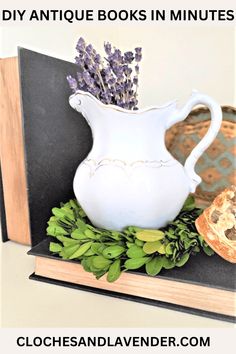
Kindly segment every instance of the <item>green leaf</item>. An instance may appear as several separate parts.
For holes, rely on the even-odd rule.
[[[65,207],[61,207],[63,208],[54,208],[53,207],[52,212],[58,219],[66,217],[71,220],[74,220],[73,212],[69,209]]]
[[[88,238],[93,239],[97,239],[97,238],[94,232],[88,229],[87,228],[84,232],[84,233]]]
[[[212,256],[214,253],[214,251],[208,246],[203,246],[203,250],[208,256]]]
[[[82,208],[80,206],[79,208],[79,215],[81,218],[85,218],[86,216],[86,215]]]
[[[176,262],[176,266],[179,267],[183,266],[188,260],[190,255],[188,254],[190,253],[186,253],[180,258],[181,259]]]
[[[174,246],[175,248],[175,243],[173,242],[171,242],[166,245],[165,253],[168,255],[172,255],[173,254]]]
[[[94,242],[91,247],[91,249],[95,254],[99,255],[100,253],[99,248],[100,250],[101,244],[102,243]]]
[[[159,241],[157,242],[159,242],[157,248],[157,252],[161,254],[165,254],[165,245],[163,244]]]
[[[71,255],[75,253],[78,249],[81,246],[79,245],[71,245],[66,247],[65,247],[61,250],[60,255],[63,259],[69,259]]]
[[[194,232],[190,232],[188,236],[189,238],[194,239],[192,238],[197,239],[199,237],[198,233]]]
[[[102,253],[104,257],[110,259],[118,257],[125,251],[125,248],[121,246],[117,245],[113,245],[115,246],[110,246],[105,248]]]
[[[190,211],[194,209],[195,207],[195,201],[193,196],[191,195],[189,195],[184,204],[182,208],[181,212],[184,211]]]
[[[94,256],[96,253],[92,251],[91,247],[89,250],[85,252],[83,256],[87,257],[92,256]]]
[[[175,243],[175,247],[178,251],[179,249],[179,244],[177,240]]]
[[[55,236],[64,235],[68,235],[68,232],[62,228],[62,227],[55,224],[56,225],[48,226],[46,230],[48,235]]]
[[[67,220],[68,224],[69,226],[70,224],[70,226],[75,224],[75,220],[73,215],[73,220],[72,217],[68,217],[69,213],[68,215],[63,216],[65,217],[58,218],[58,221],[62,221],[62,222],[66,223]],[[73,211],[69,210],[69,212],[73,214]]]
[[[136,245],[132,244],[132,246],[128,249],[126,253],[129,258],[141,258],[145,256],[146,255],[142,248]]]
[[[116,259],[114,263],[112,263],[109,269],[107,276],[107,281],[109,282],[113,282],[117,280],[121,274],[120,263],[120,259]]]
[[[106,247],[106,245],[102,244],[100,244],[100,247],[98,249],[99,254],[102,254],[103,251]]]
[[[64,224],[68,227],[72,227],[73,226],[73,222],[71,220],[67,220],[67,218],[60,218],[57,222],[60,224]]]
[[[131,269],[129,270],[137,269],[141,267],[145,264],[150,260],[150,257],[143,257],[141,258],[135,258],[129,259],[125,261],[124,265],[126,269]]]
[[[203,248],[204,242],[204,240],[202,236],[200,234],[198,238],[199,240],[200,244]]]
[[[144,243],[145,242],[138,239],[135,239],[135,244],[138,246],[143,247]]]
[[[76,229],[71,233],[71,237],[74,239],[79,240],[83,240],[87,239],[87,236],[83,233],[79,230],[81,229]]]
[[[164,238],[164,232],[163,232],[159,230],[141,230],[143,231],[138,231],[136,234],[136,236],[138,240],[152,242],[160,240]]]
[[[129,248],[133,246],[135,244],[131,242],[128,242],[127,240],[126,244],[127,248]]]
[[[87,230],[87,226],[85,222],[83,220],[79,219],[77,219],[76,222],[76,224],[79,230],[83,233]]]
[[[111,261],[107,259],[102,256],[93,256],[92,260],[92,264],[97,270],[101,270],[105,268],[111,264]]]
[[[58,208],[54,207],[53,209],[52,207],[52,211],[53,215],[54,215],[58,218],[64,217],[65,214],[64,213],[61,209],[62,208]]]
[[[107,268],[103,270],[101,270],[94,272],[94,274],[97,280],[98,280],[107,272],[108,268]]]
[[[195,239],[188,239],[184,241],[184,245],[185,249],[189,249],[191,247],[195,247],[193,246],[197,245],[197,240]]]
[[[95,233],[98,234],[102,234],[103,232],[101,230],[97,229],[91,225],[87,224],[86,223],[87,229],[91,230]]]
[[[142,230],[141,228],[133,226],[130,226],[126,228],[125,231],[127,234],[131,235],[135,235],[138,231]]]
[[[186,237],[183,241],[183,243],[185,250],[189,249],[191,245],[191,243],[189,239],[187,238]]]
[[[155,276],[161,271],[162,267],[162,257],[154,257],[151,261],[146,264],[145,267],[147,274],[151,276]]]
[[[95,256],[89,256],[91,257],[86,257],[88,266],[89,266],[90,270],[90,272],[96,273],[95,272],[99,271],[99,269],[98,269],[93,265],[93,261],[94,257],[97,257]]]
[[[163,263],[163,268],[167,269],[171,269],[175,267],[175,262],[172,260],[166,257],[163,257],[162,261]]]
[[[174,233],[167,231],[165,231],[165,235],[169,238],[167,239],[177,239],[178,238]]]
[[[200,252],[200,249],[197,244],[195,247],[194,245],[193,251],[196,253]]]
[[[74,209],[79,209],[79,207],[76,201],[72,199],[69,201],[69,205]]]
[[[125,235],[126,240],[131,243],[135,243],[134,242],[133,236],[131,236]]]
[[[79,241],[77,240],[72,239],[69,237],[63,236],[59,235],[61,236],[56,236],[56,237],[59,241],[63,243],[64,246],[75,245],[79,245]]]
[[[58,243],[50,242],[49,250],[54,253],[57,253],[61,251],[63,247]]]
[[[88,272],[92,272],[90,266],[91,268],[91,257],[87,257],[89,258],[83,258],[81,262],[81,266],[82,265],[84,270]]]
[[[106,245],[102,244],[101,244],[98,250],[101,255],[102,253],[102,252],[106,247]]]
[[[154,254],[152,253],[157,252],[161,254],[165,254],[165,245],[160,241],[157,241],[153,242],[146,242],[143,247],[143,251],[147,254]]]
[[[57,217],[55,216],[51,216],[49,220],[48,219],[48,224],[53,223],[57,221]]]
[[[121,238],[121,236],[119,232],[115,231],[111,231],[111,235],[110,236],[115,240],[119,241]]]
[[[69,258],[69,259],[73,259],[78,258],[83,255],[86,251],[88,251],[92,244],[92,241],[88,242],[87,242],[80,246]]]

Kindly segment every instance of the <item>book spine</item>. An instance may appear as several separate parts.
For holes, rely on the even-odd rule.
[[[5,205],[4,203],[3,186],[2,181],[1,164],[0,165],[0,215],[1,229],[2,241],[5,242],[9,240],[8,237],[6,223]]]

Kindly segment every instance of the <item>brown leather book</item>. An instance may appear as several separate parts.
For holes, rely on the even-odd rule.
[[[4,241],[8,239],[23,244],[31,244],[30,228],[28,202],[25,163],[24,145],[23,136],[23,125],[20,98],[19,70],[17,57],[0,59],[0,88],[1,94],[0,117],[0,147],[1,167],[2,189],[1,207],[2,213],[2,235]]]
[[[117,281],[110,283],[106,280],[106,275],[97,280],[93,274],[85,271],[78,261],[65,261],[57,256],[51,254],[49,250],[49,237],[36,246],[28,253],[35,256],[35,272],[30,278],[53,283],[70,287],[78,287],[79,289],[117,296],[122,298],[124,297],[133,300],[167,307],[173,305],[175,309],[190,312],[199,312],[210,317],[217,317],[232,321],[234,320],[236,309],[236,299],[234,289],[234,281],[232,277],[234,271],[233,264],[226,262],[218,256],[211,257],[210,262],[209,257],[203,254],[192,256],[188,263],[182,268],[163,271],[157,276],[153,277],[149,276],[142,270],[124,272]],[[223,273],[219,268],[224,267]],[[215,275],[218,269],[218,276]]]

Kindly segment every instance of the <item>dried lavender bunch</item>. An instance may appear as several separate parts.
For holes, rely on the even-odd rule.
[[[96,51],[90,43],[88,46],[82,37],[77,41],[76,49],[78,53],[75,59],[76,63],[80,69],[75,78],[68,74],[67,78],[68,82],[73,92],[80,90],[89,92],[105,104],[113,104],[129,110],[137,110],[138,99],[137,101],[138,94],[139,78],[138,80],[139,70],[139,64],[142,58],[142,48],[139,47],[135,48],[134,52],[130,51],[123,53],[118,49],[114,47],[113,48],[109,42],[104,42],[104,49],[107,56],[103,59]]]

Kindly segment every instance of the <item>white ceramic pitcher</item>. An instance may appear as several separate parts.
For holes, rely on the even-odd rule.
[[[93,137],[93,147],[85,160],[79,165],[74,178],[74,190],[76,198],[93,224],[98,227],[115,230],[120,230],[127,226],[133,225],[145,228],[161,228],[177,216],[190,192],[194,192],[201,179],[194,171],[194,167],[198,159],[212,142],[219,131],[222,119],[222,112],[220,107],[214,100],[207,96],[194,91],[185,106],[177,110],[176,101],[171,102],[159,107],[152,107],[136,111],[129,111],[114,105],[105,105],[89,93],[82,91],[78,91],[68,99],[71,106],[84,116],[91,128]],[[211,124],[207,133],[191,153],[183,166],[173,158],[166,148],[164,139],[166,130],[176,123],[184,120],[188,115],[194,106],[199,104],[203,104],[209,107],[211,114]]]

